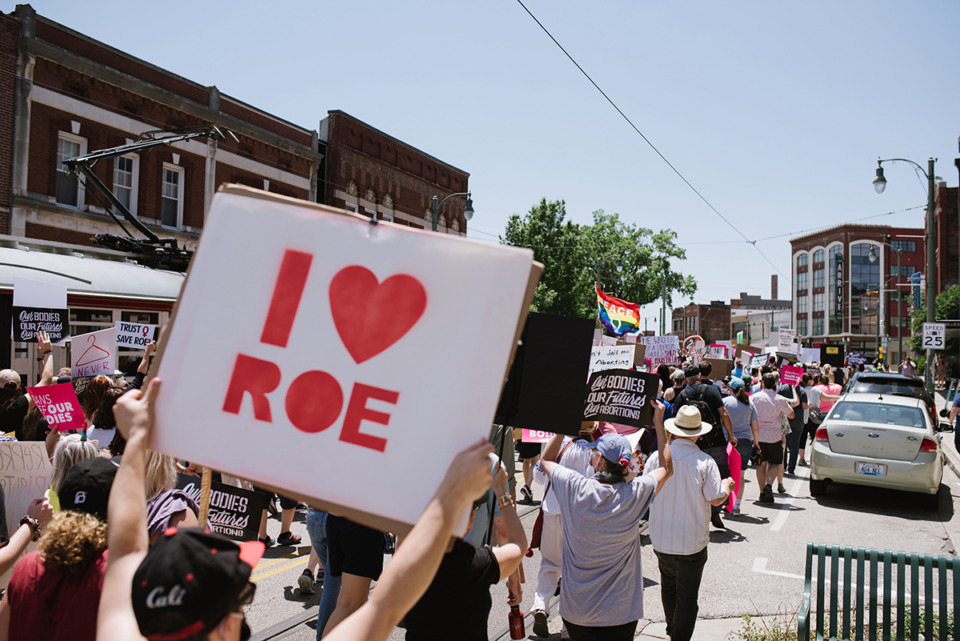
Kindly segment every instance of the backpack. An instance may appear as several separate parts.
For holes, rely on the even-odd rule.
[[[703,398],[707,385],[699,382],[695,387],[689,386],[682,392],[676,409],[686,405],[695,406],[699,411],[703,422],[711,424],[713,428],[697,440],[698,447],[702,450],[714,447],[725,447],[727,442],[724,434],[724,430],[721,420]],[[692,392],[696,389],[696,395]]]

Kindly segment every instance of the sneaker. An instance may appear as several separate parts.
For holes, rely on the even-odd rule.
[[[533,610],[534,625],[533,623],[533,634],[538,637],[547,638],[551,636],[548,628],[547,613],[543,610]]]
[[[785,494],[786,490],[785,486],[781,483],[779,483],[778,486],[778,493],[781,494]]]
[[[799,458],[798,465],[802,467],[809,467],[809,463],[803,458]]]
[[[276,542],[273,538],[268,535],[266,538],[259,538],[258,540],[263,543],[264,543],[265,547],[265,548],[269,548],[273,546]]]
[[[740,502],[738,499],[735,503],[731,513],[732,516],[741,516]]]
[[[302,573],[298,578],[298,584],[300,593],[310,595],[314,594],[314,586],[313,588],[314,578],[313,574],[309,568],[305,568]]]
[[[759,501],[763,503],[773,503],[774,501],[773,492],[770,484],[764,486],[760,494]]]
[[[280,534],[276,542],[281,546],[295,546],[301,544],[302,537],[295,535],[288,531]]]
[[[316,573],[316,575],[315,582],[321,584],[322,584],[325,576],[325,572],[323,568],[319,567]]]
[[[533,504],[533,498],[532,493],[528,486],[522,486],[520,491],[521,495],[521,499],[519,502],[523,504]]]

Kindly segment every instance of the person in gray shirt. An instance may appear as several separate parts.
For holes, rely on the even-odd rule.
[[[633,448],[627,439],[617,434],[605,434],[594,444],[591,465],[596,472],[590,479],[575,471],[558,465],[556,461],[561,449],[562,435],[555,435],[544,449],[541,465],[550,478],[552,490],[561,508],[563,531],[561,573],[564,578],[560,601],[560,614],[572,641],[600,639],[607,641],[632,640],[639,620],[643,615],[642,591],[643,587],[639,522],[653,498],[672,473],[672,457],[665,437],[663,420],[664,404],[652,400],[661,467],[627,482]]]

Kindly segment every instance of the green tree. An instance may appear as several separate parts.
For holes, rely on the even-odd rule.
[[[955,319],[960,317],[960,290],[956,287],[952,287],[938,294],[935,303],[935,320]],[[926,320],[926,305],[912,311],[911,328],[912,334],[907,341],[908,348],[925,359],[925,351],[922,346],[922,339],[923,325]],[[958,346],[956,338],[947,338],[945,348],[941,353],[953,355],[957,353]]]
[[[675,245],[676,233],[671,230],[657,231],[624,223],[617,214],[607,214],[602,210],[593,212],[593,225],[578,225],[566,220],[565,202],[542,200],[523,217],[515,213],[509,220],[500,242],[511,245],[532,248],[536,260],[544,264],[544,271],[534,297],[532,311],[590,318],[596,316],[596,299],[593,282],[599,282],[602,290],[616,297],[643,305],[659,299],[666,279],[668,305],[672,303],[672,294],[693,295],[697,289],[695,280],[671,269],[671,259],[685,259],[685,251]]]

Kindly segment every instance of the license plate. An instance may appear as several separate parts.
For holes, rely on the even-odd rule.
[[[887,466],[882,464],[874,464],[857,462],[856,465],[856,472],[861,475],[877,477],[885,477]]]

